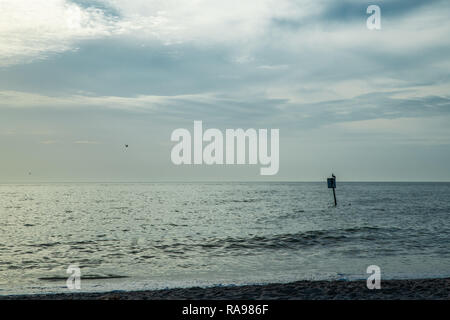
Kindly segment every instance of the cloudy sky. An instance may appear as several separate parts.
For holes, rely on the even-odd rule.
[[[269,180],[319,181],[334,172],[342,181],[450,181],[450,2],[433,0],[396,0],[371,2],[356,0],[91,0],[0,0],[0,182],[73,181],[244,180]],[[174,166],[170,159],[170,133],[179,126],[192,130],[193,120],[202,120],[205,128],[280,128],[280,171],[275,177],[259,177],[259,166]],[[371,3],[381,6],[381,30],[371,31],[366,28],[366,9]]]

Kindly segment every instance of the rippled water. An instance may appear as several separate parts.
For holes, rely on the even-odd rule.
[[[332,206],[332,195],[324,183],[157,183],[152,184],[70,184],[0,185],[0,294],[66,291],[67,267],[71,264],[79,264],[82,275],[82,291],[127,290],[199,285],[281,282],[304,279],[361,279],[366,277],[366,267],[373,264],[380,266],[383,278],[410,278],[450,276],[450,183],[340,183],[337,190],[338,206]]]

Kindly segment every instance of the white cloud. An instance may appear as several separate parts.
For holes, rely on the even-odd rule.
[[[74,141],[74,144],[99,144],[99,142],[98,141],[82,140],[77,140],[79,141]]]
[[[159,107],[168,105],[177,100],[189,101],[201,103],[212,103],[217,99],[214,94],[203,94],[183,95],[169,96],[147,95],[141,95],[133,97],[109,96],[98,96],[76,95],[57,97],[25,92],[11,91],[0,91],[0,108],[24,108],[47,107],[56,108],[79,107],[93,107],[93,106],[106,108],[136,110],[142,109],[149,110],[155,109]]]
[[[238,61],[253,62],[253,52],[260,50],[260,46],[272,43],[277,47],[283,47],[286,52],[312,54],[318,51],[330,51],[344,49],[372,50],[395,54],[424,48],[441,43],[447,36],[450,30],[448,19],[448,7],[433,6],[422,9],[420,15],[397,17],[383,20],[381,32],[370,32],[365,27],[366,12],[361,12],[361,20],[346,21],[344,17],[338,23],[324,20],[320,15],[332,2],[305,0],[300,1],[284,0],[134,0],[107,0],[101,1],[119,13],[117,17],[104,10],[92,7],[83,7],[66,0],[1,0],[0,5],[0,66],[26,62],[39,58],[45,58],[50,54],[76,49],[79,40],[114,36],[130,38],[143,42],[158,39],[164,44],[191,42],[204,46],[210,46],[219,43],[231,43],[238,52]],[[273,23],[276,19],[300,24],[300,28],[276,30]]]
[[[170,0],[158,1],[136,0],[132,1],[122,0],[109,0],[108,3],[118,9],[126,21],[134,21],[138,25],[143,23],[145,29],[170,41],[203,41],[224,42],[239,39],[247,41],[256,36],[264,33],[267,25],[273,17],[280,15],[285,16],[293,12],[292,1],[286,0],[248,0],[244,1],[238,0]],[[146,18],[151,18],[154,23],[151,28],[145,28]],[[304,5],[312,2],[309,0],[303,0]]]
[[[203,45],[238,41],[244,45],[263,35],[272,18],[278,16],[289,16],[293,11],[290,0],[251,0],[247,1],[233,0],[200,0],[182,1],[178,0],[152,1],[109,0],[102,1],[118,12],[120,17],[110,15],[104,10],[92,7],[83,7],[66,0],[1,0],[0,5],[0,66],[29,62],[39,58],[45,58],[50,54],[76,49],[78,40],[107,37],[113,35],[131,37],[140,41],[145,41],[158,39],[164,44],[168,44],[191,41]],[[312,2],[305,0],[305,5]]]
[[[32,61],[37,58],[45,58],[48,54],[61,52],[75,48],[76,40],[107,36],[111,34],[114,23],[110,18],[106,17],[101,10],[89,9],[83,9],[76,5],[63,0],[46,0],[38,1],[16,0],[1,0],[0,5],[0,66]]]

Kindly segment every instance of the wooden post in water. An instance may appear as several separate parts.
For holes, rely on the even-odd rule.
[[[336,195],[335,192],[335,188],[333,188],[334,203],[336,207],[337,205]]]
[[[334,174],[332,174],[332,178],[327,178],[327,180],[328,188],[332,188],[333,190],[334,202],[335,206],[337,206],[336,193],[335,194],[336,182],[336,178]]]

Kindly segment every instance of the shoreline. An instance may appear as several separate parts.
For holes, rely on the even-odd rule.
[[[381,290],[369,290],[366,286],[366,280],[352,281],[337,280],[329,281],[299,281],[288,283],[275,283],[262,285],[220,286],[203,288],[199,287],[136,291],[88,292],[62,293],[10,295],[0,295],[0,300],[450,300],[450,278],[435,278],[429,279],[381,280]]]

